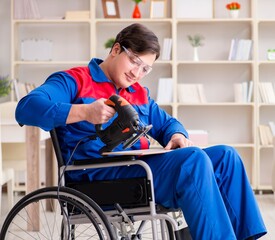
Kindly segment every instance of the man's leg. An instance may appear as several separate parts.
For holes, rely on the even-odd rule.
[[[215,178],[212,163],[206,153],[199,148],[193,147],[178,149],[165,154],[153,156],[149,156],[143,159],[150,164],[154,177],[154,181],[156,201],[166,207],[178,208],[182,209],[193,239],[207,240],[214,239],[218,239],[227,240],[236,238]]]
[[[204,149],[204,150],[210,158],[212,162],[217,182],[235,232],[238,239],[246,239],[254,235],[256,239],[265,234],[266,230],[259,209],[249,182],[241,159],[236,150],[231,147],[222,145],[220,146],[216,146]]]
[[[248,182],[242,178],[244,170],[238,163],[242,161],[236,154],[230,147],[218,146],[201,150],[200,148],[192,147],[178,149],[164,154],[142,157],[151,167],[154,177],[154,181],[156,202],[166,207],[182,209],[186,220],[190,229],[193,239],[207,240],[212,239],[236,239],[231,222],[233,216],[227,206],[236,206],[235,211],[240,215],[241,225],[251,226],[255,234],[264,234],[265,228],[254,200],[253,192],[248,194],[251,190],[247,190]],[[132,166],[130,167],[121,167],[113,169],[106,169],[98,171],[97,174],[93,174],[93,180],[120,178],[139,177],[145,175],[145,171],[140,167]],[[240,206],[245,205],[247,203],[250,205],[244,209],[254,208],[253,214],[247,218],[248,211],[245,217],[241,217],[242,212]],[[227,196],[226,192],[234,193],[232,196],[225,198],[225,204],[223,198]],[[240,193],[235,191],[236,184],[238,187],[238,191],[246,189],[244,193]],[[228,177],[235,180],[233,185],[232,181],[228,181]],[[238,236],[238,239],[245,239],[245,236]],[[221,195],[219,187],[224,187]],[[254,220],[250,219],[252,215],[257,218]],[[235,198],[235,194],[238,194],[239,198]],[[231,163],[229,168],[227,162]],[[251,221],[255,225],[250,225]],[[246,186],[239,186],[242,184]]]

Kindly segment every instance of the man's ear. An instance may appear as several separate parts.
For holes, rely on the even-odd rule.
[[[121,51],[121,47],[119,43],[115,43],[112,48],[111,53],[116,55],[120,53]]]

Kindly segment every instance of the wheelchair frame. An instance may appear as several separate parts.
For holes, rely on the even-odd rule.
[[[64,163],[55,128],[50,133],[54,149],[58,164],[58,170],[61,188],[57,187],[48,187],[36,191],[27,195],[20,201],[16,204],[8,215],[3,225],[0,236],[0,240],[6,239],[6,232],[8,232],[13,219],[25,203],[41,195],[46,199],[50,191],[50,197],[56,199],[61,192],[63,202],[58,204],[69,206],[73,205],[73,208],[80,210],[80,212],[87,216],[83,218],[78,214],[72,214],[67,206],[65,213],[61,206],[61,214],[63,214],[62,227],[62,239],[75,239],[76,235],[72,234],[74,224],[84,224],[88,222],[93,222],[94,228],[98,231],[99,239],[116,239],[120,238],[125,240],[138,239],[142,236],[145,223],[151,221],[151,232],[153,240],[159,240],[158,230],[160,230],[161,239],[181,239],[179,230],[182,222],[182,213],[176,216],[175,212],[179,210],[173,210],[165,209],[155,203],[154,188],[152,172],[148,164],[141,160],[135,160],[133,156],[126,156],[127,160],[122,160],[117,158],[109,157],[102,159],[96,162],[92,161],[88,165],[86,161],[79,161],[75,164],[66,166]],[[118,203],[114,203],[114,209],[103,210],[102,207],[84,193],[66,186],[65,178],[61,173],[68,171],[72,171],[76,170],[102,168],[124,166],[131,166],[138,165],[144,168],[146,175],[146,180],[150,193],[148,196],[148,206],[128,207],[121,207]],[[133,223],[140,222],[140,225],[136,232],[134,224]],[[103,225],[101,229],[97,229],[97,224]],[[66,220],[65,216],[69,216],[69,221]],[[72,225],[67,227],[67,223]],[[156,224],[159,220],[159,225]],[[80,206],[86,206],[83,208]],[[73,199],[71,204],[71,199]]]

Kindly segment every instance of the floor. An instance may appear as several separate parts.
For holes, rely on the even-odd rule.
[[[261,240],[274,240],[275,238],[275,199],[274,195],[270,194],[266,194],[258,195],[257,193],[256,197],[263,217],[268,231],[268,234],[261,238]],[[5,217],[8,212],[6,201],[7,201],[6,194],[4,193],[3,192],[2,199],[3,200],[1,204],[2,208],[2,215],[0,219],[0,225],[1,227]],[[15,196],[16,201],[17,200],[22,197],[22,195],[19,195]]]
[[[265,194],[261,195],[256,195],[261,212],[268,232],[265,236],[260,239],[265,240],[275,240],[275,196],[271,194]]]

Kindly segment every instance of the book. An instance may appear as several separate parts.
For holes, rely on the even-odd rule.
[[[178,84],[178,99],[180,103],[200,103],[200,97],[198,92],[197,85],[195,84]]]
[[[171,60],[172,43],[172,39],[170,38],[164,38],[163,42],[162,55],[162,60]]]
[[[65,15],[65,19],[68,20],[86,19],[90,19],[90,11],[66,11]]]
[[[253,90],[254,83],[251,79],[248,84],[248,89],[247,98],[247,102],[252,102]]]
[[[17,79],[13,79],[12,82],[15,96],[15,100],[18,101],[28,93],[26,86],[26,84],[18,81]]]
[[[23,39],[21,42],[21,60],[24,61],[48,61],[52,60],[53,44],[54,43],[50,40],[46,39],[36,39],[30,38],[32,39]]]
[[[207,102],[207,101],[204,90],[203,84],[178,84],[178,99],[180,103],[203,103]]]
[[[200,146],[204,146],[208,145],[208,132],[205,130],[195,129],[197,130],[189,130],[191,129],[187,130],[188,134],[189,134],[189,138],[195,145]]]
[[[18,82],[19,95],[19,99],[17,100],[19,100],[23,97],[27,95],[28,93],[26,86],[26,84],[21,82]]]
[[[172,102],[173,102],[173,79],[171,78],[160,78],[158,82],[158,86],[157,97],[156,102],[159,104],[168,104]]]
[[[17,19],[40,19],[41,17],[38,5],[37,0],[14,0],[14,18]]]
[[[243,101],[243,88],[242,83],[234,83],[233,88],[234,86],[234,99],[236,103],[242,103]]]
[[[197,88],[200,100],[201,103],[206,103],[207,101],[205,93],[203,84],[197,84]]]
[[[262,145],[266,145],[268,144],[267,139],[267,137],[265,133],[263,125],[259,125],[258,127],[259,133],[259,138],[260,142]]]
[[[265,127],[266,134],[267,138],[268,144],[273,144],[273,135],[271,129],[268,125],[263,126]]]
[[[237,47],[238,43],[237,45],[238,39],[232,39],[231,42],[229,53],[228,61],[229,60],[234,60],[236,55]]]
[[[263,82],[264,90],[266,92],[268,103],[275,103],[275,95],[273,85],[271,82]]]
[[[229,53],[228,60],[232,60],[243,61],[249,60],[251,58],[252,46],[252,40],[250,39],[232,39],[231,41]]]
[[[265,103],[275,103],[275,94],[273,84],[270,82],[260,82],[259,85],[259,94],[262,102]]]
[[[261,144],[267,146],[265,145],[273,144],[273,137],[272,132],[270,126],[264,125],[263,124],[258,126],[259,132],[259,136],[260,142]]]
[[[262,103],[266,103],[268,101],[267,97],[263,84],[260,82],[258,86],[259,94],[260,98]]]
[[[213,1],[211,0],[191,0],[193,1],[187,0],[177,0],[176,9],[176,18],[192,18],[192,19],[196,18],[203,19],[201,18],[206,18],[208,19],[213,18]]]
[[[17,80],[16,79],[12,79],[12,84],[14,92],[16,102],[17,101],[21,100],[20,99],[19,91],[18,86]]]
[[[269,121],[268,123],[271,130],[273,136],[275,136],[275,123],[273,121]]]
[[[245,82],[247,81],[239,83],[234,83],[233,87],[234,89],[234,98],[235,102],[240,103],[245,103],[250,102],[252,101],[253,85],[253,81]]]
[[[35,90],[35,84],[27,83],[25,83],[26,90],[27,94],[30,93],[34,88]]]

